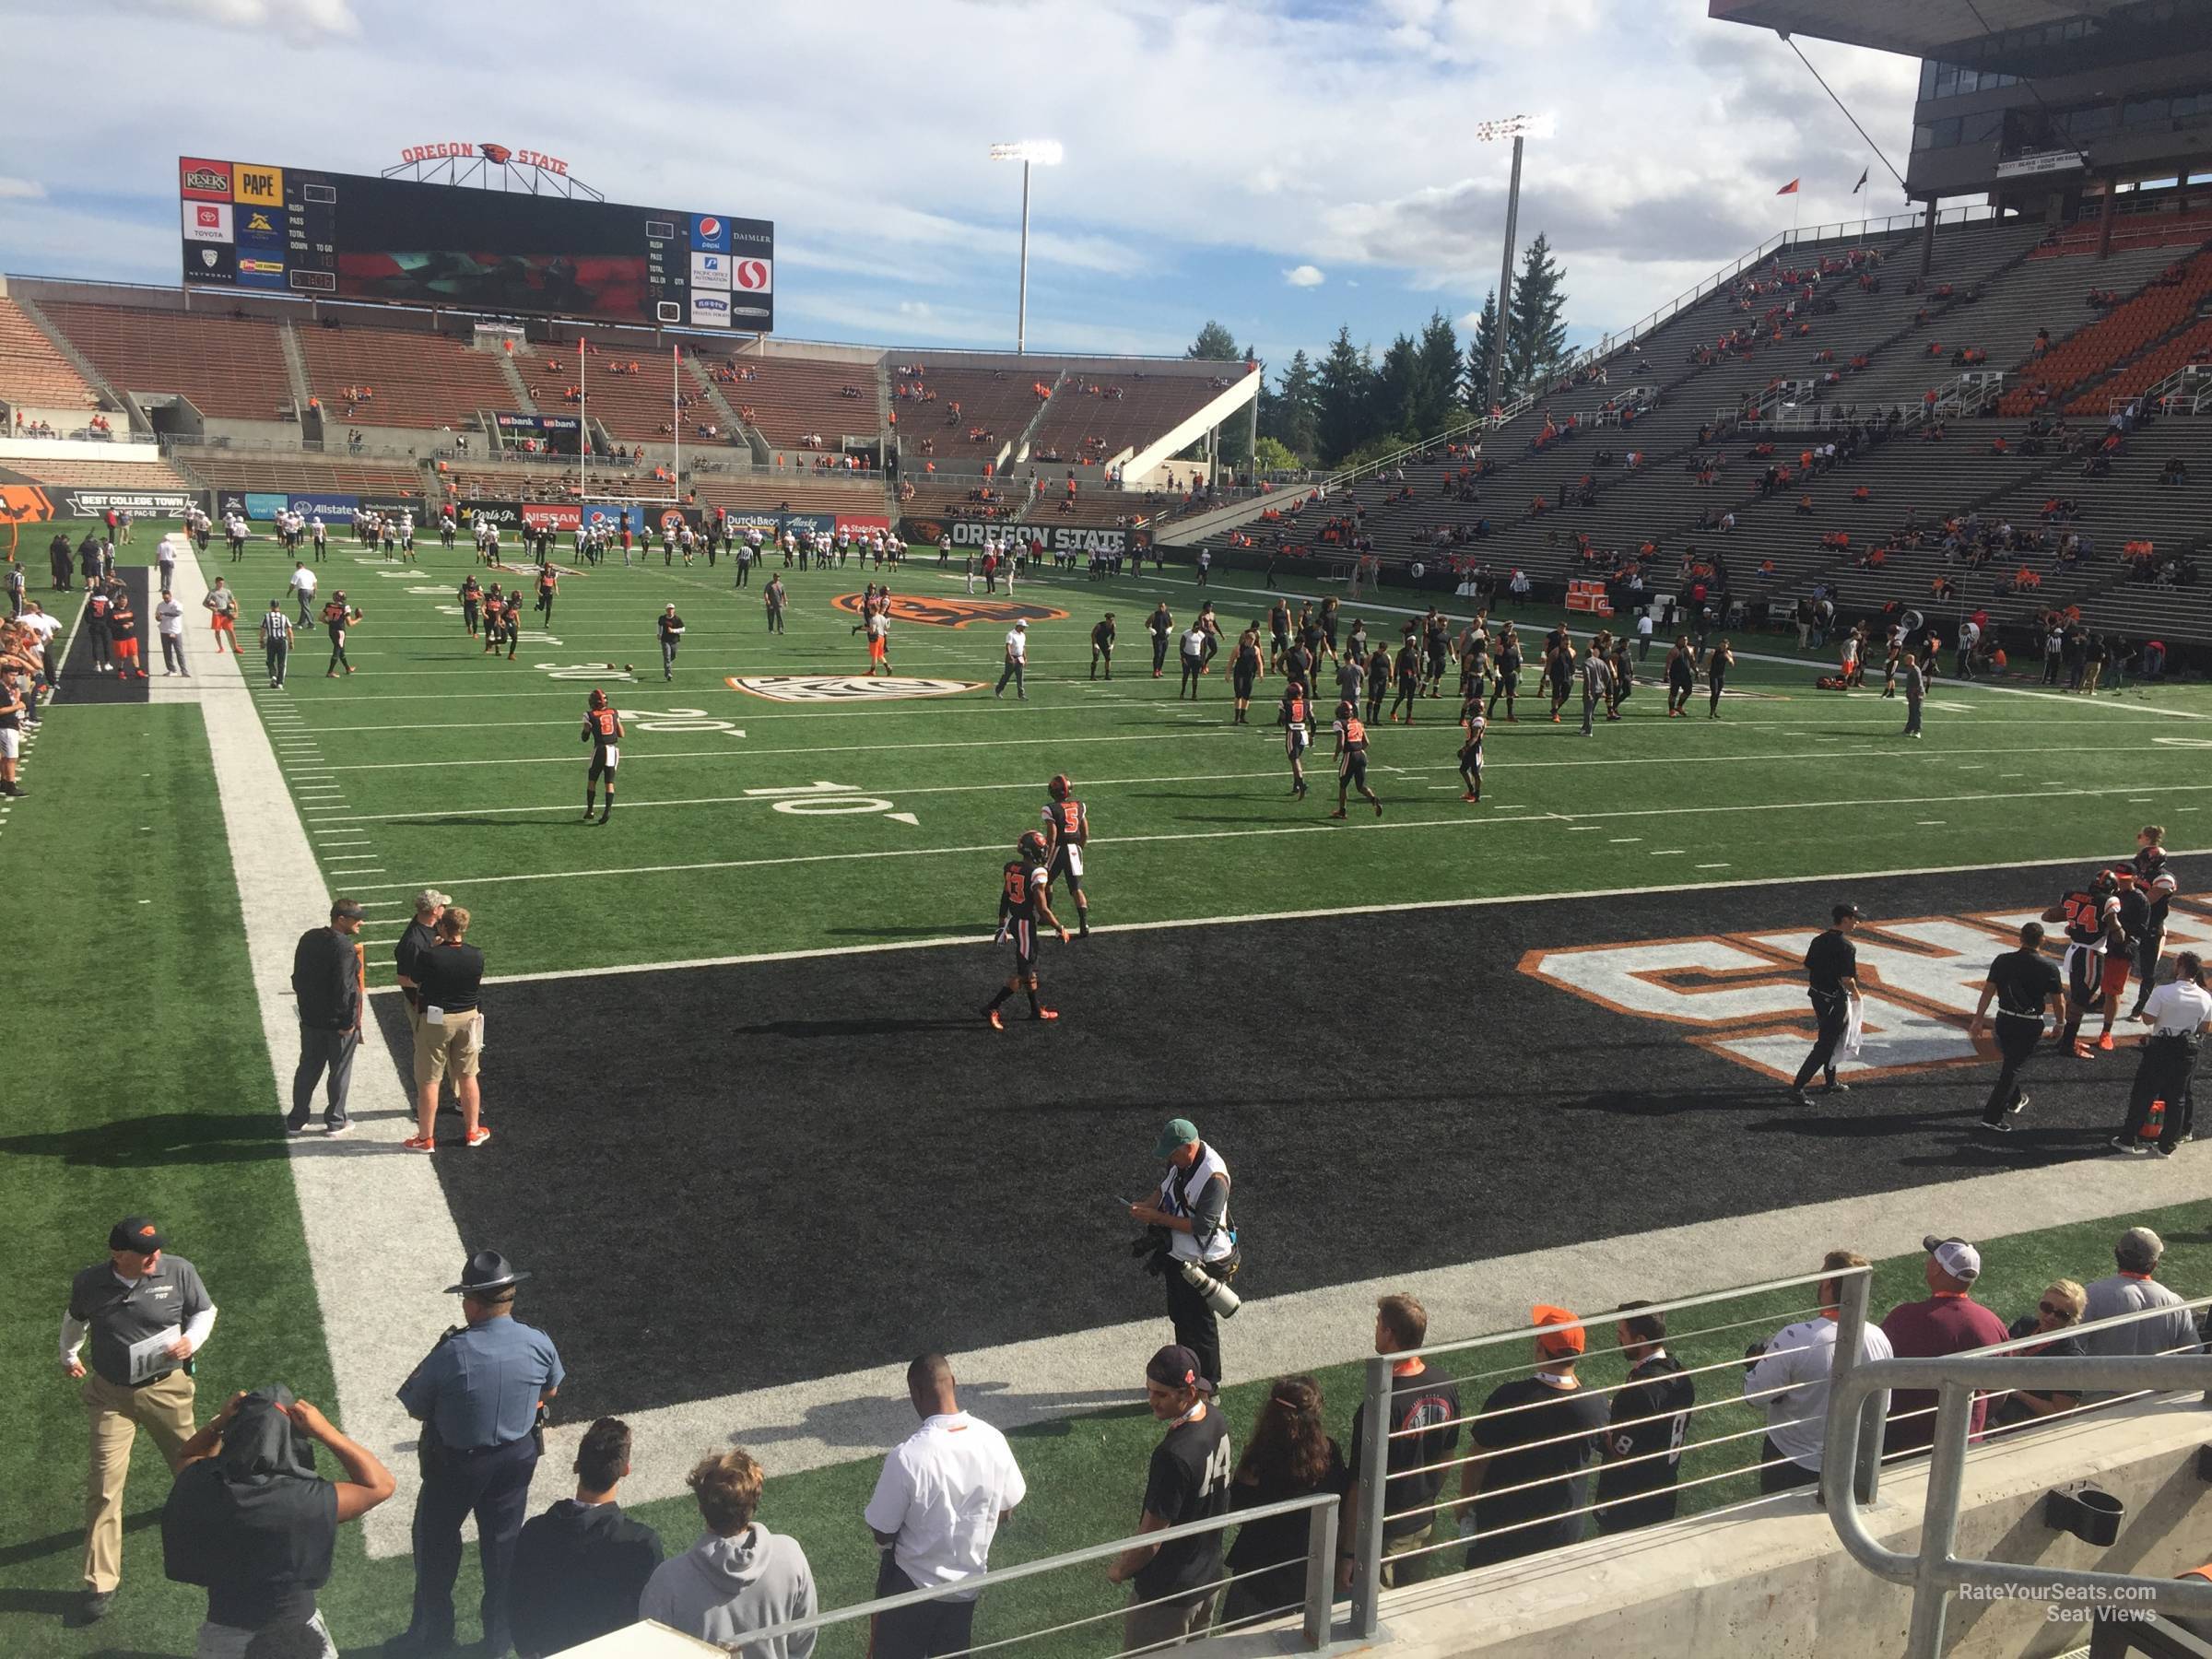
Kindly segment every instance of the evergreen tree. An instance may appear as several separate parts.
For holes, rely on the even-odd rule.
[[[1185,354],[1187,359],[1225,361],[1242,361],[1246,359],[1246,351],[1238,347],[1231,333],[1217,321],[1209,320],[1200,330],[1195,339]]]
[[[1370,435],[1382,434],[1407,441],[1418,434],[1419,409],[1423,401],[1422,361],[1415,340],[1403,334],[1396,336],[1382,356],[1374,389],[1372,427]]]
[[[1521,273],[1515,284],[1507,318],[1505,393],[1509,398],[1541,383],[1565,355],[1564,272],[1552,258],[1547,235],[1540,232],[1525,252]]]
[[[1352,344],[1347,325],[1342,325],[1317,371],[1317,455],[1325,465],[1360,446],[1371,434],[1375,376],[1371,353]]]
[[[1430,437],[1452,423],[1457,413],[1457,390],[1460,359],[1456,332],[1450,319],[1441,310],[1433,312],[1418,343],[1419,373],[1411,434],[1416,437]]]
[[[1300,347],[1276,382],[1277,389],[1271,393],[1263,388],[1261,428],[1264,441],[1271,437],[1308,464],[1317,457],[1320,406],[1319,383],[1312,362]]]
[[[1504,399],[1493,395],[1491,388],[1492,358],[1498,335],[1497,294],[1493,288],[1487,295],[1469,344],[1464,376],[1464,391],[1466,406],[1477,415],[1486,414],[1493,403],[1501,403]]]

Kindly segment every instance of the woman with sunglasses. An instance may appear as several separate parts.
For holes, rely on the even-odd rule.
[[[2075,1281],[2063,1279],[2051,1284],[2041,1296],[2036,1312],[2015,1321],[2008,1330],[2014,1339],[2039,1335],[2044,1339],[2013,1351],[2018,1355],[2080,1359],[2086,1352],[2079,1338],[2071,1334],[2083,1316],[2087,1300],[2086,1288]],[[2040,1394],[2018,1389],[1992,1400],[1988,1419],[1991,1428],[2010,1428],[2065,1412],[2079,1405],[2079,1394],[2055,1391]]]

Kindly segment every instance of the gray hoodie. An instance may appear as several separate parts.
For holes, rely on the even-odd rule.
[[[686,1553],[664,1562],[652,1575],[640,1600],[639,1614],[705,1641],[726,1643],[741,1641],[749,1631],[811,1616],[817,1611],[816,1590],[810,1569],[799,1544],[755,1522],[731,1538],[707,1533]],[[808,1659],[816,1643],[813,1631],[741,1649],[743,1659]]]

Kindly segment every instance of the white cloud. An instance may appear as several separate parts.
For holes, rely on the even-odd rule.
[[[35,200],[43,198],[46,193],[43,187],[36,182],[0,175],[0,199]]]
[[[1311,288],[1322,286],[1325,280],[1324,272],[1312,264],[1302,264],[1283,271],[1283,280],[1293,288]]]
[[[130,8],[156,16],[211,24],[228,29],[273,31],[293,45],[307,45],[328,40],[343,40],[360,36],[361,23],[348,0],[125,0]]]

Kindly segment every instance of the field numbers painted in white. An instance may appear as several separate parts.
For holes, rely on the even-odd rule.
[[[741,737],[747,734],[730,722],[712,717],[702,709],[677,708],[661,711],[625,708],[617,711],[626,726],[632,726],[639,731],[661,733],[702,733],[720,732]]]
[[[628,671],[616,669],[611,665],[602,662],[574,664],[537,663],[533,666],[557,679],[567,680],[594,679],[608,677],[626,681],[634,681],[634,675]]]
[[[911,813],[893,812],[894,802],[858,793],[858,787],[818,780],[810,785],[779,788],[751,789],[745,792],[748,797],[771,801],[775,811],[803,816],[833,816],[882,813],[911,826],[918,824],[918,818]]]

